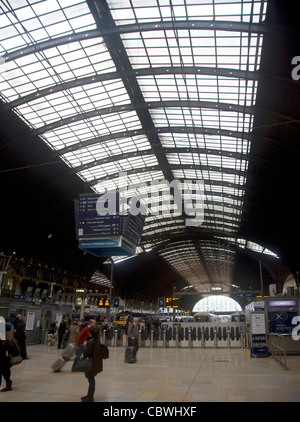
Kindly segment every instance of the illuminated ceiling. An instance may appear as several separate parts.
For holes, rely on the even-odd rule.
[[[37,137],[51,149],[56,157],[68,166],[70,174],[77,175],[84,183],[85,189],[100,193],[119,187],[120,173],[126,173],[123,183],[129,186],[128,198],[135,192],[142,196],[148,210],[141,244],[137,252],[144,255],[155,248],[162,264],[172,268],[182,281],[179,288],[185,284],[197,291],[209,290],[212,284],[222,284],[227,292],[231,290],[237,250],[253,250],[278,258],[267,243],[262,246],[241,233],[255,120],[257,113],[257,94],[261,76],[260,69],[266,26],[267,0],[108,0],[82,1],[78,0],[16,1],[1,2],[0,58],[1,62],[0,90],[5,109],[13,111],[30,129],[29,137]],[[187,212],[176,212],[172,195],[166,190],[152,194],[151,183],[161,181],[161,188],[175,180],[194,186],[197,181],[203,182],[204,190],[202,198],[204,215],[203,224],[190,227],[186,225]],[[194,204],[200,200],[198,192],[191,192],[190,197]],[[170,209],[165,206],[170,199]]]

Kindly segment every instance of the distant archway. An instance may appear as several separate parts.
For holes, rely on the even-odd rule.
[[[193,308],[193,312],[235,312],[242,311],[242,309],[238,302],[231,298],[226,296],[220,295],[209,296],[198,301]]]

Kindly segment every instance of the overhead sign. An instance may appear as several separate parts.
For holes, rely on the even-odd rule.
[[[115,192],[112,194],[106,194],[102,195],[96,194],[84,194],[80,195],[79,200],[75,200],[75,211],[76,233],[77,239],[79,242],[78,248],[83,250],[96,256],[117,256],[134,255],[136,251],[136,247],[139,245],[142,234],[145,218],[145,214],[132,215],[132,214],[119,215],[119,193]]]
[[[78,222],[77,223],[77,234],[79,238],[86,237],[100,237],[104,236],[106,237],[115,236],[120,234],[120,224],[118,208],[116,210],[113,214],[101,215],[97,212],[97,202],[101,195],[97,194],[84,194],[80,196],[77,205]]]
[[[286,307],[293,307],[298,306],[298,300],[270,300],[272,301],[267,301],[267,306],[272,307],[277,307],[281,306]]]
[[[164,308],[165,306],[165,298],[163,297],[159,297],[158,300],[158,308]]]
[[[166,298],[165,300],[165,304],[166,308],[178,308],[178,299],[180,298],[176,297],[174,298]]]
[[[237,293],[236,296],[236,298],[245,299],[249,298],[253,298],[253,293]]]
[[[210,291],[213,292],[223,291],[223,287],[221,286],[212,286],[211,288],[210,286]]]
[[[25,300],[26,299],[26,295],[14,295],[13,298],[13,300]]]
[[[98,306],[101,307],[110,307],[110,301],[109,297],[101,297],[99,300]]]

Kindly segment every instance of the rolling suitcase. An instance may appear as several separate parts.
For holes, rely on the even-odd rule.
[[[126,348],[125,355],[125,362],[128,363],[135,363],[136,361],[136,348],[133,346],[129,346]]]
[[[59,372],[65,364],[66,362],[66,360],[62,358],[58,358],[54,363],[51,368],[52,368],[53,372]]]
[[[73,343],[70,343],[64,350],[62,353],[62,358],[67,361],[68,360],[75,356],[77,350],[77,346]]]
[[[68,361],[74,356],[75,356],[77,350],[77,346],[75,344],[71,343],[63,351],[61,357],[56,360],[52,366],[53,372],[59,372],[65,364]]]

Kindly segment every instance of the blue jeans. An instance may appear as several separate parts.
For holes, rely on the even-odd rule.
[[[83,345],[78,345],[75,357],[75,360],[80,358],[83,352],[85,346]]]

